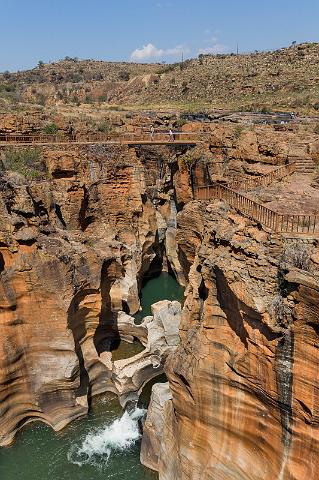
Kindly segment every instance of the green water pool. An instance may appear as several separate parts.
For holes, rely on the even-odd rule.
[[[130,412],[123,412],[116,397],[110,394],[102,395],[94,399],[88,416],[84,419],[78,420],[73,422],[61,432],[56,433],[49,427],[39,422],[28,425],[19,433],[13,446],[0,449],[0,480],[7,480],[156,480],[158,475],[142,466],[139,461],[140,445],[140,432],[138,419],[146,412],[142,410],[147,407],[151,385],[147,385],[142,395],[139,405]],[[150,306],[157,301],[165,299],[182,301],[183,295],[183,290],[172,277],[165,272],[147,282],[141,292],[141,301],[142,311],[135,316],[137,322],[141,321],[144,316],[151,314]],[[141,346],[127,346],[132,354]],[[125,352],[125,345],[120,347]],[[162,377],[159,381],[166,381]]]
[[[141,294],[141,304],[142,310],[137,313],[134,316],[136,323],[141,323],[142,319],[146,316],[151,315],[151,305],[161,300],[169,300],[171,301],[176,300],[182,302],[184,294],[184,288],[180,286],[172,276],[166,272],[162,272],[161,274],[153,278],[149,279],[142,289]]]
[[[0,449],[0,480],[109,480],[154,480],[158,478],[156,474],[144,468],[139,462],[140,439],[135,440],[139,435],[139,431],[135,421],[125,417],[121,420],[123,412],[116,398],[107,395],[103,395],[94,400],[91,410],[87,418],[73,422],[61,432],[56,433],[50,428],[39,422],[26,426],[18,436],[16,443],[12,447]],[[109,436],[106,442],[104,436]],[[119,423],[114,426],[115,421]]]

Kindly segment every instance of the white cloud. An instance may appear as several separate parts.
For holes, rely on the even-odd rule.
[[[137,49],[133,51],[130,57],[132,61],[136,61],[136,62],[153,59],[158,59],[167,56],[175,56],[179,55],[189,53],[189,49],[182,45],[178,45],[173,48],[165,49],[157,48],[153,43],[149,43],[141,48],[142,49]]]
[[[212,31],[211,29],[207,29],[204,31],[205,37],[206,35],[205,43],[207,46],[199,49],[197,54],[221,54],[229,52],[229,47],[221,43],[220,42],[218,36],[219,38],[219,30],[216,30]]]
[[[225,45],[219,43],[215,43],[215,44],[209,47],[199,49],[198,54],[221,54],[229,52],[229,48]]]
[[[218,37],[214,36],[213,35],[210,39],[210,42],[214,44],[217,44],[218,42]]]

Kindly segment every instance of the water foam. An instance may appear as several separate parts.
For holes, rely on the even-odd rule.
[[[132,447],[141,436],[139,428],[138,421],[145,415],[145,410],[136,407],[132,412],[125,411],[121,418],[116,419],[110,424],[95,430],[87,435],[84,439],[81,445],[74,445],[68,453],[68,461],[79,466],[86,464],[102,467],[106,465],[112,453],[125,451]]]

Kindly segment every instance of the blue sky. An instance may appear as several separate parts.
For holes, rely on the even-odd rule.
[[[67,56],[108,60],[163,61],[169,62],[180,60],[183,51],[184,57],[192,57],[205,52],[218,53],[235,51],[238,42],[240,51],[267,50],[288,46],[292,42],[319,41],[319,0],[313,0],[122,0],[0,0],[0,71],[12,71],[34,67],[39,60],[54,61]]]

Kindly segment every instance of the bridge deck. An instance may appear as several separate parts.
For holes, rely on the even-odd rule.
[[[76,145],[96,144],[119,145],[135,146],[144,145],[195,145],[208,139],[206,134],[200,134],[192,132],[175,132],[173,137],[164,133],[157,133],[152,135],[148,134],[137,134],[131,133],[120,135],[91,134],[87,135],[80,135],[76,136],[43,134],[31,134],[27,135],[19,134],[0,134],[0,145],[28,145],[32,144],[41,145],[49,145],[54,144],[61,145],[78,144]]]
[[[65,141],[47,142],[40,142],[35,141],[31,142],[17,141],[19,142],[1,141],[0,139],[0,146],[10,145],[13,146],[23,146],[38,145],[42,146],[57,145],[88,145],[92,144],[111,145],[125,145],[129,146],[150,145],[174,145],[197,145],[200,141],[192,140],[187,140],[165,141],[145,141],[147,140],[139,141],[85,141],[87,140],[79,141],[73,141],[69,142]]]

